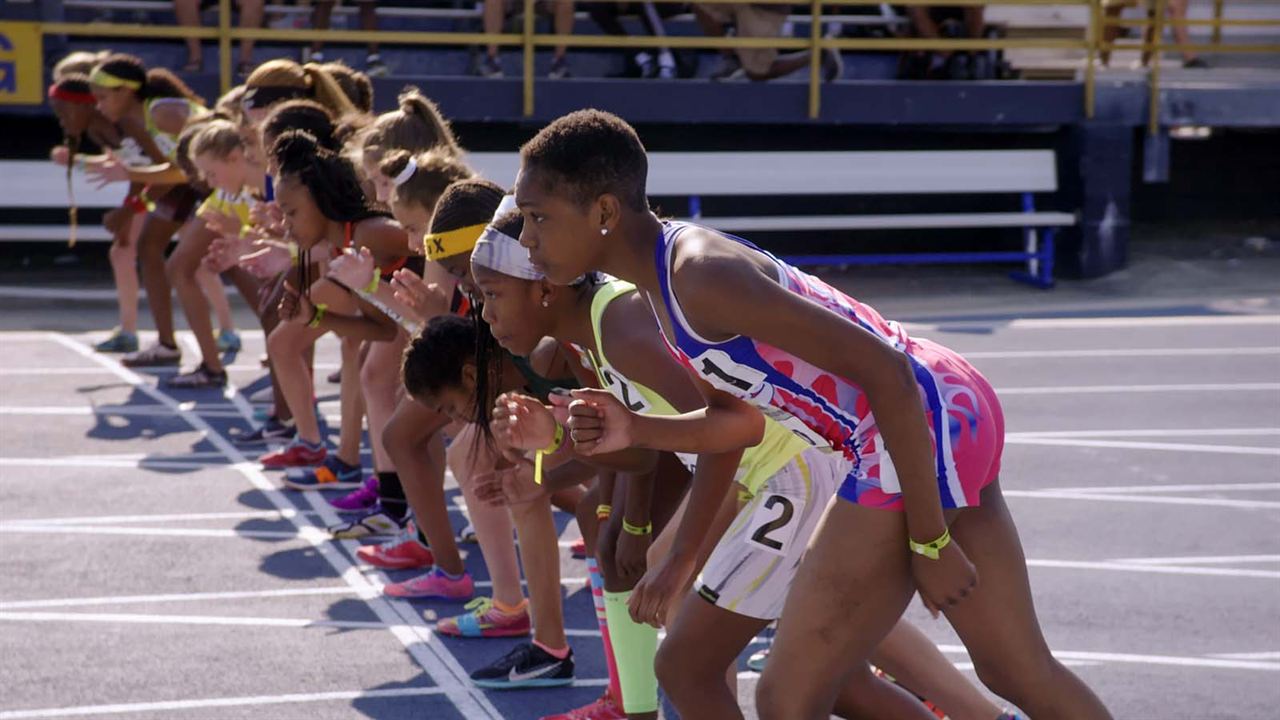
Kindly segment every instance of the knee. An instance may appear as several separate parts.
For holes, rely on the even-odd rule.
[[[1052,687],[1056,662],[1046,649],[1043,655],[1011,661],[1012,656],[1004,656],[1000,661],[974,656],[975,671],[980,681],[994,693],[1020,706],[1024,706],[1030,701],[1038,697],[1046,697],[1046,692],[1037,689]]]
[[[798,718],[803,716],[797,712],[797,698],[778,677],[778,673],[768,673],[769,665],[762,675],[757,685],[756,692],[756,705],[758,716],[763,720],[777,720],[787,718]]]
[[[394,455],[413,444],[410,437],[411,425],[404,421],[400,413],[394,413],[384,427],[381,436],[382,445],[388,454]]]
[[[279,324],[267,337],[267,348],[268,354],[274,362],[290,355],[297,354],[299,349],[290,324]]]
[[[684,704],[683,699],[687,697],[689,691],[707,687],[705,683],[709,666],[692,661],[695,656],[678,635],[671,633],[659,645],[654,664],[655,673],[661,688],[679,704]]]

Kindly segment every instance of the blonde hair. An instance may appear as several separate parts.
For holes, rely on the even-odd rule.
[[[442,147],[438,147],[416,155],[406,150],[395,150],[389,153],[379,166],[379,172],[390,178],[398,177],[408,166],[411,160],[416,164],[416,169],[408,179],[396,186],[392,194],[392,201],[403,204],[416,204],[431,212],[446,189],[455,182],[472,178],[475,174],[458,155]]]
[[[392,151],[401,150],[417,153],[438,148],[449,154],[460,155],[462,150],[448,122],[443,116],[436,104],[414,87],[409,87],[398,98],[399,109],[379,115],[366,132],[362,134],[361,152],[371,155],[375,160],[385,160]]]
[[[243,97],[247,89],[245,85],[237,85],[219,97],[215,104],[214,109],[216,113],[229,119],[237,124],[245,124],[245,116],[242,103]]]
[[[339,117],[356,111],[355,107],[329,72],[319,65],[312,63],[301,65],[289,59],[275,59],[258,66],[248,77],[245,83],[246,88],[250,89],[267,86],[291,87],[303,90],[311,97],[331,111],[334,115]]]
[[[224,119],[215,119],[204,124],[203,128],[190,140],[189,153],[192,159],[200,155],[207,153],[220,160],[224,160],[236,150],[245,150],[245,142],[239,128],[234,122]]]
[[[104,50],[99,52],[75,51],[70,53],[58,61],[53,67],[52,76],[54,83],[69,75],[76,74],[89,75],[94,67],[105,59],[110,53]]]

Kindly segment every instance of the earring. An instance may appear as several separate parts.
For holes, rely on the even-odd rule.
[[[548,300],[544,298],[541,302],[541,306],[544,308],[549,308],[549,302]]]
[[[608,228],[606,228],[602,227],[600,230],[600,234],[603,236],[607,235],[609,231]]]

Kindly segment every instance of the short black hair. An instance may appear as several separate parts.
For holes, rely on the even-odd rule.
[[[405,388],[411,397],[418,398],[437,395],[442,389],[461,387],[463,368],[474,361],[478,332],[474,319],[451,315],[443,315],[431,319],[405,349],[402,364],[402,377]]]
[[[505,195],[504,189],[491,181],[479,178],[471,178],[454,182],[447,187],[436,202],[429,232],[439,234],[470,226],[489,223]]]
[[[634,129],[620,117],[604,111],[591,109],[576,111],[553,121],[520,149],[523,166],[534,168],[545,174],[544,182],[554,191],[564,194],[583,207],[605,193],[614,195],[632,210],[643,211],[648,209],[646,193],[647,169],[646,151]]]

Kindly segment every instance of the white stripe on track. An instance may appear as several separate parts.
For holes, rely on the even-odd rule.
[[[446,695],[464,717],[501,718],[501,714],[482,692],[470,684],[469,676],[449,651],[436,640],[432,631],[411,606],[375,596],[376,586],[356,570],[348,558],[338,551],[324,530],[304,523],[297,517],[289,519],[303,533],[305,528],[315,531],[304,533],[316,552],[330,564],[345,582],[355,588],[378,618],[390,626],[393,634],[431,678],[442,686]],[[92,349],[62,334],[48,333],[47,337],[96,364],[111,369],[112,373],[154,400],[180,411],[182,417],[230,460],[235,468],[279,510],[296,509],[255,464],[250,462],[239,450],[195,413],[183,408],[178,401],[146,382],[141,376],[95,353]],[[316,497],[307,499],[324,523],[336,522],[336,516],[330,508],[318,504]],[[233,400],[238,399],[246,420],[252,420],[252,410],[231,385],[226,392]]]
[[[1226,358],[1236,356],[1275,355],[1280,354],[1280,347],[1252,346],[1248,347],[1204,348],[1120,348],[1008,351],[973,351],[961,353],[967,359],[1046,359],[1144,357],[1194,357],[1201,356]]]
[[[1006,443],[1010,445],[1026,445],[1068,447],[1084,447],[1106,449],[1148,450],[1174,452],[1193,452],[1197,453],[1272,456],[1280,456],[1280,448],[1228,445],[1101,440],[1062,438],[1030,437],[1006,437]]]
[[[1006,439],[1041,438],[1083,438],[1087,439],[1113,437],[1117,438],[1132,437],[1231,437],[1280,436],[1280,428],[1260,428],[1256,428],[1155,429],[1068,430],[1064,431],[1026,431],[1006,433]]]
[[[1225,564],[1276,563],[1280,563],[1280,555],[1237,555],[1233,556],[1199,556],[1165,557],[1132,558],[1118,559],[1114,562],[1153,565],[1184,565]]]
[[[1102,492],[1096,493],[1080,492],[1032,491],[1003,490],[1004,497],[1039,499],[1161,504],[1206,507],[1222,507],[1248,509],[1280,509],[1280,502],[1210,498],[1177,497],[1156,495],[1130,495]]]
[[[215,528],[162,528],[60,525],[41,525],[21,523],[0,523],[0,533],[21,534],[113,535],[136,536],[201,538],[233,538],[275,540],[308,539],[306,531],[279,531]],[[311,527],[310,532],[318,532],[327,540],[328,534]]]
[[[230,512],[138,515],[94,516],[45,518],[18,518],[6,520],[3,524],[10,525],[22,525],[26,524],[50,526],[67,524],[74,525],[87,525],[144,522],[180,522],[227,519],[260,519],[275,520],[288,519],[298,515],[299,511],[293,510],[252,511]]]
[[[1175,327],[1214,326],[1280,326],[1280,315],[1263,314],[1259,315],[1202,315],[1168,316],[1094,317],[1025,318],[1009,320],[947,320],[929,323],[904,323],[910,331],[928,331],[979,328],[1023,330],[1092,329]]]
[[[57,708],[26,710],[0,711],[0,720],[34,720],[44,718],[58,718],[112,714],[177,711],[221,708],[370,699],[429,696],[443,694],[445,689],[438,687],[423,688],[397,688],[260,696],[251,696],[134,703],[74,706]]]
[[[1167,484],[1116,486],[1095,486],[1055,487],[1044,488],[1039,491],[1058,493],[1084,493],[1088,494],[1109,493],[1135,494],[1142,493],[1189,492],[1214,491],[1218,492],[1241,491],[1280,491],[1280,482],[1252,482],[1248,483]]]
[[[1062,660],[1129,663],[1138,664],[1227,669],[1258,670],[1280,672],[1280,663],[1244,660],[1230,660],[1213,657],[1177,656],[1083,651],[1053,650],[1053,655]],[[961,645],[938,645],[939,650],[945,653],[967,655],[967,650]]]
[[[998,396],[1021,395],[1058,395],[1103,394],[1158,393],[1185,392],[1265,392],[1280,391],[1280,383],[1253,382],[1255,383],[1206,383],[1127,385],[1104,385],[1072,386],[1064,385],[997,388],[996,392]]]
[[[1265,579],[1280,579],[1280,571],[1210,567],[1175,566],[1171,565],[1154,565],[1116,561],[1086,561],[1035,559],[1029,559],[1025,562],[1029,568],[1095,570],[1157,574],[1197,576],[1226,577]]]
[[[311,588],[289,588],[274,590],[163,594],[123,596],[110,596],[79,598],[61,598],[0,602],[0,610],[11,610],[133,604],[142,604],[176,602],[196,602],[208,600],[258,599],[265,598],[344,594],[351,594],[356,591],[348,585]]]

